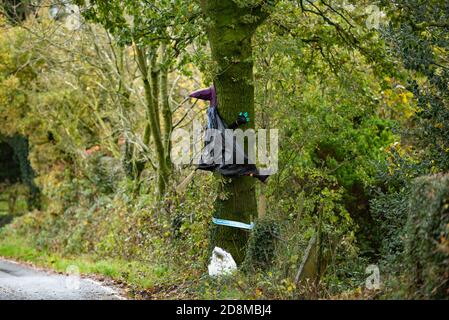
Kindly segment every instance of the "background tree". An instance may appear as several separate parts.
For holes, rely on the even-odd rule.
[[[174,65],[181,52],[199,32],[192,28],[192,23],[196,15],[194,8],[177,1],[173,2],[161,1],[152,2],[138,1],[99,1],[92,1],[88,4],[83,1],[76,2],[84,7],[84,15],[87,19],[102,24],[115,38],[118,44],[122,46],[132,45],[135,52],[135,57],[142,79],[147,107],[147,123],[143,137],[143,143],[149,147],[150,141],[155,148],[156,159],[153,163],[157,173],[158,192],[161,197],[165,193],[172,166],[170,155],[170,138],[173,127],[172,114],[168,94],[168,74]],[[145,163],[141,163],[137,165],[135,176],[139,177]]]

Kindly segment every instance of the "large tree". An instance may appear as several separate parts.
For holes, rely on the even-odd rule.
[[[271,2],[267,1],[209,0],[200,0],[202,10],[207,22],[207,30],[213,62],[216,68],[214,79],[220,112],[225,121],[231,123],[239,112],[244,111],[249,113],[250,119],[254,119],[254,94],[252,37],[257,28],[269,14]],[[225,198],[217,200],[214,213],[215,217],[249,223],[251,219],[257,217],[257,209],[255,179],[250,177],[232,178],[223,184]],[[222,226],[214,226],[211,235],[212,245],[216,245],[230,252],[238,264],[244,260],[244,252],[249,233],[244,230]],[[254,128],[254,122],[250,122],[244,129]]]

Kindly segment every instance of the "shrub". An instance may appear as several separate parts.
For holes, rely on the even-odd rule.
[[[409,213],[407,222],[405,228],[406,233],[405,242],[405,260],[408,274],[410,295],[415,298],[447,298],[449,293],[449,255],[447,249],[447,244],[449,220],[449,174],[437,174],[439,175],[426,176],[418,178],[414,181],[412,188],[412,192],[409,203]]]
[[[280,229],[278,223],[273,220],[265,219],[267,220],[259,220],[256,224],[249,239],[244,265],[245,269],[249,270],[253,268],[256,269],[265,269],[272,265],[275,255],[276,241],[280,233]]]

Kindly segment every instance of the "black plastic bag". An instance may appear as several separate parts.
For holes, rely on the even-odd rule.
[[[215,171],[227,177],[253,176],[263,182],[268,178],[268,176],[259,174],[259,171],[254,163],[254,159],[249,159],[242,146],[237,139],[234,130],[229,127],[221,117],[216,106],[209,106],[207,113],[207,127],[205,135],[205,146],[201,154],[198,165],[198,170]]]

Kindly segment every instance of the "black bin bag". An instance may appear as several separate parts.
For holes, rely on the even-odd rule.
[[[260,175],[259,171],[254,163],[254,159],[250,160],[246,154],[243,147],[238,141],[233,129],[228,126],[219,114],[217,107],[211,105],[207,111],[207,127],[204,138],[205,144],[200,156],[198,163],[198,169],[202,170],[218,172],[224,176],[231,177],[252,176],[263,182],[269,177],[266,175]]]

